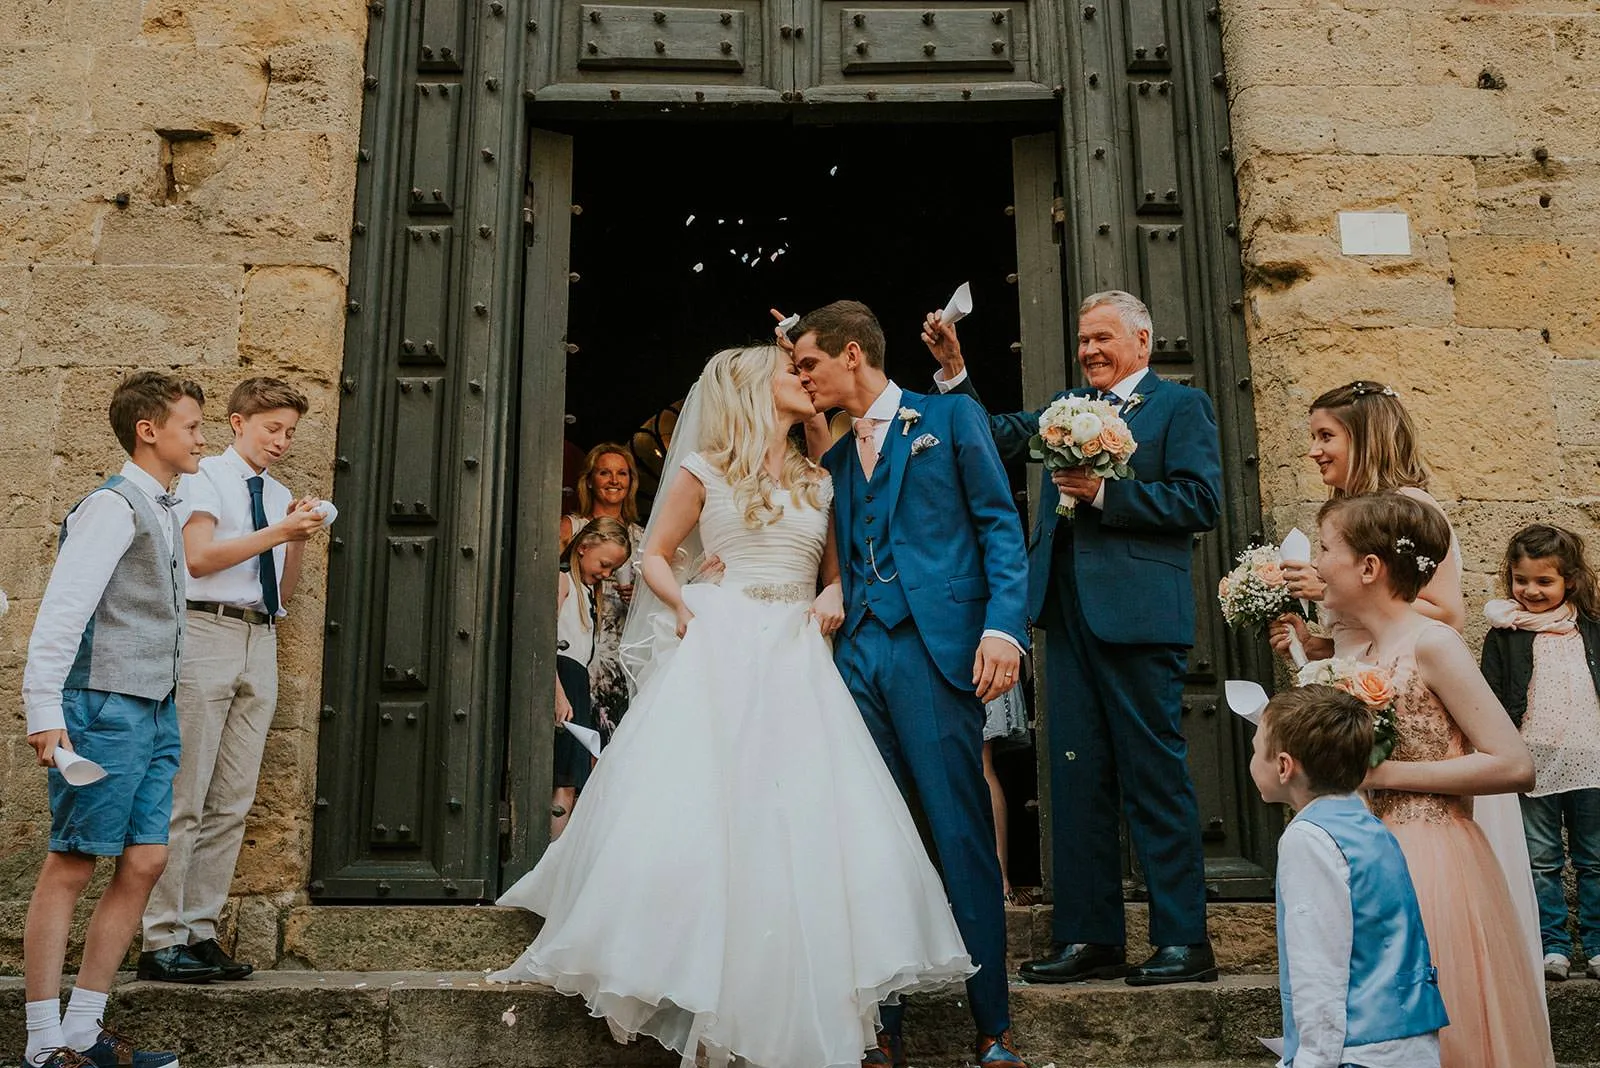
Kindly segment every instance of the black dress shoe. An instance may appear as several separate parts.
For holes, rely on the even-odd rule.
[[[224,951],[216,939],[212,938],[192,944],[188,948],[193,956],[204,963],[220,969],[220,979],[227,981],[241,980],[253,974],[253,965],[236,961]]]
[[[1128,974],[1124,946],[1086,943],[1056,944],[1050,956],[1024,962],[1019,969],[1020,978],[1029,983],[1061,983],[1122,977]]]
[[[145,951],[140,954],[137,970],[137,977],[142,980],[177,983],[204,983],[221,977],[221,969],[198,958],[191,952],[190,947],[180,945],[154,951]]]
[[[1159,947],[1146,961],[1131,970],[1125,981],[1132,986],[1148,986],[1190,982],[1216,982],[1219,976],[1211,946],[1208,942],[1191,945]]]

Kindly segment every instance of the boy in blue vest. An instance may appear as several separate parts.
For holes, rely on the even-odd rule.
[[[196,472],[204,446],[201,387],[155,371],[126,377],[110,399],[112,429],[129,458],[120,471],[78,503],[62,522],[58,556],[32,632],[22,686],[30,742],[47,774],[52,826],[46,855],[28,910],[24,938],[27,1043],[24,1064],[41,1068],[177,1068],[175,1054],[141,1052],[102,1024],[109,989],[165,862],[173,779],[179,764],[180,741],[174,701],[184,630],[185,565],[176,498],[167,491],[180,474]],[[116,857],[115,873],[94,909],[75,986],[64,1020],[60,1013],[60,985],[74,909],[100,857]],[[88,785],[70,785],[56,763],[62,749],[100,765],[106,776]]]
[[[1265,802],[1290,804],[1298,812],[1280,840],[1277,880],[1279,978],[1284,1034],[1280,1068],[1438,1068],[1438,1031],[1448,1023],[1412,882],[1397,840],[1355,793],[1367,773],[1374,735],[1373,714],[1356,698],[1331,686],[1311,685],[1278,694],[1267,706],[1255,736],[1250,772]]]

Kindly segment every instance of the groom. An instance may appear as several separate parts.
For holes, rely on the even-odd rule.
[[[958,928],[978,971],[968,982],[979,1065],[1027,1067],[1011,1043],[1005,963],[1005,919],[992,813],[981,757],[984,703],[1008,691],[1017,681],[1022,650],[1027,583],[1023,535],[983,408],[968,397],[919,395],[901,390],[884,372],[885,337],[874,314],[861,302],[839,301],[807,314],[792,330],[794,364],[819,410],[842,406],[852,417],[853,430],[822,457],[835,488],[835,526],[846,612],[835,660],[901,792],[916,790],[927,818]],[[903,1007],[885,1005],[878,1047],[865,1055],[863,1066],[902,1066],[907,1062],[900,1032]]]

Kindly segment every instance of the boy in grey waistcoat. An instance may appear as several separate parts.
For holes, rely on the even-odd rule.
[[[58,556],[32,632],[23,683],[29,742],[46,768],[52,823],[47,853],[30,904],[24,936],[27,1042],[24,1064],[41,1068],[177,1067],[175,1054],[142,1052],[103,1025],[107,993],[166,860],[169,815],[180,746],[174,699],[184,632],[185,565],[176,498],[167,491],[179,474],[196,472],[203,447],[203,391],[196,383],[155,372],[136,372],[124,380],[110,399],[110,424],[130,460],[113,476],[77,504],[62,523]],[[95,908],[74,990],[64,1020],[60,1015],[60,985],[73,911],[100,857],[117,857],[114,875]],[[70,784],[57,764],[63,750],[101,766],[105,777],[79,785]]]

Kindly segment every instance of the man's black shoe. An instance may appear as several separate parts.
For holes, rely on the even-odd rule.
[[[1029,983],[1061,983],[1100,979],[1112,979],[1125,976],[1129,973],[1124,946],[1086,943],[1058,944],[1053,947],[1051,956],[1023,962],[1019,970],[1020,978]]]
[[[1192,945],[1160,947],[1145,961],[1130,971],[1125,981],[1132,986],[1148,986],[1190,982],[1216,982],[1219,976],[1211,946],[1208,942]]]
[[[220,979],[227,981],[241,980],[253,974],[253,965],[236,961],[224,951],[216,939],[212,938],[192,944],[188,948],[193,956],[204,963],[220,969]]]
[[[137,970],[137,977],[142,980],[177,983],[205,983],[221,977],[221,969],[198,958],[191,952],[190,947],[180,945],[154,951],[147,951],[140,954]]]

